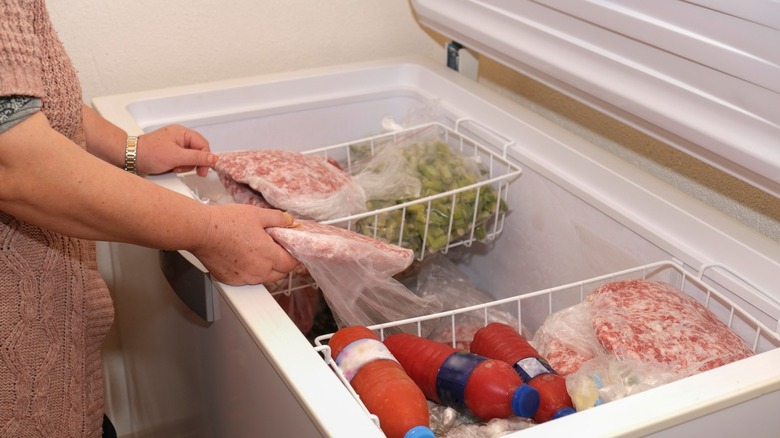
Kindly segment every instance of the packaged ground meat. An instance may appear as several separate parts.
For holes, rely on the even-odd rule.
[[[366,212],[366,199],[364,189],[352,180],[351,176],[323,156],[303,154],[296,152],[279,150],[231,151],[220,154],[213,169],[219,174],[220,179],[237,202],[257,204],[259,197],[273,207],[290,212],[295,217],[320,221],[339,218]],[[251,196],[250,189],[255,192],[257,196]]]
[[[675,371],[684,376],[695,374],[751,356],[753,351],[731,330],[710,311],[694,299],[667,283],[647,280],[628,280],[609,283],[599,288],[589,295],[586,300],[590,308],[595,332],[600,342],[606,349],[620,358],[640,360],[646,362],[654,361],[669,364]]]
[[[701,372],[751,356],[753,352],[740,338],[703,305],[668,283],[648,280],[627,280],[608,283],[591,292],[583,303],[561,310],[550,315],[534,335],[533,344],[560,374],[567,375],[575,372],[582,364],[605,353],[622,360],[634,360],[668,365],[673,372],[683,377]]]
[[[534,334],[531,343],[538,351],[560,375],[567,376],[575,372],[586,362],[594,358],[607,353],[596,337],[592,324],[592,319],[586,303],[581,303],[561,310],[548,316],[543,324]]]
[[[236,203],[253,205],[263,208],[276,208],[265,200],[261,194],[250,187],[246,184],[240,183],[234,180],[228,176],[223,174],[218,174],[220,181],[228,193]]]
[[[441,310],[441,302],[435,298],[421,298],[392,277],[412,264],[413,251],[344,229],[311,221],[298,221],[296,226],[288,228],[267,228],[267,233],[304,265],[322,291],[326,301],[339,327],[362,325],[366,326],[430,314]]]

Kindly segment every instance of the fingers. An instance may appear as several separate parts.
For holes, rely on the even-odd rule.
[[[265,248],[266,263],[270,262],[270,266],[265,265],[266,269],[271,269],[267,275],[269,280],[274,281],[284,278],[291,272],[302,269],[299,261],[292,256],[287,250],[276,242],[264,232],[265,236],[261,239],[269,241]],[[286,227],[290,226],[294,223],[294,219],[289,213],[273,209],[264,209],[256,207],[250,207],[258,216],[259,221],[262,225],[263,229],[271,227]]]
[[[262,219],[263,224],[264,228],[275,227],[282,227],[286,228],[292,226],[296,220],[290,214],[284,211],[277,210],[271,209],[262,209],[265,213]]]
[[[288,278],[292,274],[294,275],[306,270],[302,265],[288,254],[285,250],[281,249],[279,259],[272,261],[272,267],[269,269],[267,265],[263,266],[254,274],[248,273],[253,269],[248,266],[236,270],[222,271],[210,271],[217,281],[236,286],[262,284],[273,282]]]
[[[139,136],[139,157],[138,166],[143,174],[157,174],[167,172],[171,170],[178,173],[197,169],[198,175],[205,176],[210,168],[216,164],[217,156],[211,153],[208,140],[198,132],[180,125],[169,125]]]
[[[278,272],[285,273],[285,274],[299,270],[301,265],[299,261],[291,256],[286,250],[283,250],[281,255],[278,259],[273,261],[272,270]]]
[[[279,256],[273,260],[272,270],[283,273],[297,272],[305,269],[300,262],[287,252],[282,246],[275,242],[275,243],[281,250]],[[295,220],[289,213],[283,211],[268,209],[262,209],[268,214],[263,218],[264,228],[275,227],[288,227],[293,225]]]
[[[182,159],[181,160],[182,166],[187,165],[194,167],[212,167],[217,161],[218,156],[207,151],[196,150],[192,149],[181,149],[180,151]]]
[[[197,131],[185,127],[185,143],[184,147],[190,149],[203,151],[208,152],[210,151],[209,144],[208,140],[201,134]]]
[[[243,204],[225,204],[212,207],[213,223],[222,224],[217,227],[209,227],[200,247],[194,250],[194,254],[198,257],[217,280],[231,285],[264,283],[284,278],[291,272],[297,272],[304,268],[287,250],[276,242],[263,230],[270,227],[288,227],[294,223],[294,218],[288,213],[272,209],[265,209]]]
[[[275,270],[272,270],[267,276],[263,283],[266,283],[275,282],[289,277],[289,273]]]
[[[177,173],[189,171],[196,167],[198,175],[203,176],[207,174],[209,168],[213,167],[216,163],[218,158],[215,154],[206,151],[191,149],[180,149],[179,153],[181,157],[178,161],[180,164],[173,170]]]
[[[197,169],[197,174],[202,177],[208,173],[209,168],[213,167],[216,163],[218,158],[215,154],[209,153],[207,147],[206,151],[196,151],[195,161],[195,165]]]

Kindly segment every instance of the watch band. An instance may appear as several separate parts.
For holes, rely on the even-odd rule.
[[[125,166],[124,170],[137,175],[136,163],[137,155],[137,149],[138,136],[128,136],[126,141],[125,158]]]

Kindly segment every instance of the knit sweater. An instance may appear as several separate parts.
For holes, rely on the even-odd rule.
[[[103,387],[100,347],[113,319],[113,307],[108,291],[97,269],[94,243],[61,235],[32,225],[0,211],[0,437],[98,437],[102,435]],[[74,68],[51,24],[44,0],[3,0],[0,4],[0,96],[23,95],[39,97],[43,104],[42,109],[52,127],[81,146],[85,146],[83,130],[80,88]]]

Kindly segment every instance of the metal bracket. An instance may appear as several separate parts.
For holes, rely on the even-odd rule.
[[[456,41],[451,41],[445,46],[446,60],[446,66],[476,81],[478,76],[478,65],[479,63],[476,54]]]
[[[215,321],[214,288],[210,276],[196,267],[177,251],[171,251],[161,250],[159,253],[160,267],[170,286],[183,303],[202,319],[209,323]]]

